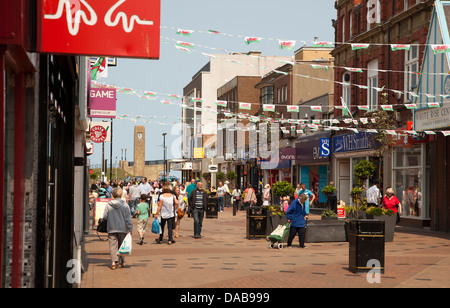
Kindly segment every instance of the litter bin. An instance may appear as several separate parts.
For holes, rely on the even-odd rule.
[[[206,211],[206,218],[209,219],[217,219],[218,217],[218,198],[214,197],[209,197]]]
[[[246,231],[246,235],[247,239],[264,238],[266,237],[267,219],[267,207],[248,207],[247,210]]]
[[[359,220],[354,220],[350,221],[349,240],[349,270],[354,273],[361,272],[366,272],[375,269],[379,269],[381,273],[384,273],[385,252],[384,221],[379,221],[367,219],[363,219]]]

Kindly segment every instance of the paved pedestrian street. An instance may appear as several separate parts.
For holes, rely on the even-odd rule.
[[[282,250],[269,248],[266,239],[246,239],[246,212],[239,212],[233,217],[231,208],[226,208],[217,219],[204,219],[202,235],[201,239],[193,239],[193,219],[185,216],[181,223],[180,235],[175,244],[167,245],[167,232],[163,244],[157,244],[155,240],[156,236],[148,231],[142,246],[137,244],[138,234],[135,227],[132,255],[126,257],[126,268],[113,270],[109,268],[110,264],[108,242],[101,242],[94,230],[85,239],[83,257],[84,271],[81,284],[81,288],[284,288],[388,288],[419,287],[423,288],[450,287],[450,234],[413,228],[397,227],[394,242],[385,243],[385,272],[381,276],[380,283],[369,283],[365,273],[354,274],[348,270],[349,252],[348,242],[307,243],[308,249],[299,248],[297,236],[294,240],[293,246]],[[313,215],[310,219],[321,219]],[[138,220],[132,219],[135,226]]]

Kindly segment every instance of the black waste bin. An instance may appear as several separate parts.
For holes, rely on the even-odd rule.
[[[218,217],[218,198],[214,197],[209,197],[206,211],[206,218],[209,219],[217,219]]]
[[[267,219],[267,207],[258,207],[254,206],[256,207],[251,207],[247,208],[246,237],[248,238],[246,239],[264,238],[266,237]]]
[[[381,273],[384,273],[385,253],[384,221],[378,221],[367,219],[363,219],[359,220],[354,220],[350,221],[349,240],[349,270],[354,273],[361,272],[367,272],[374,269],[379,269]]]

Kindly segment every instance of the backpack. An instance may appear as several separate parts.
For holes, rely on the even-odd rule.
[[[99,190],[98,195],[99,198],[106,198],[107,196],[107,192],[105,188],[101,187]]]

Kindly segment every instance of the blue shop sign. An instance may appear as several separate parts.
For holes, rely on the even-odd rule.
[[[345,152],[350,151],[356,151],[373,149],[374,148],[371,136],[371,133],[363,132],[355,133],[335,136],[333,138],[333,153]]]

